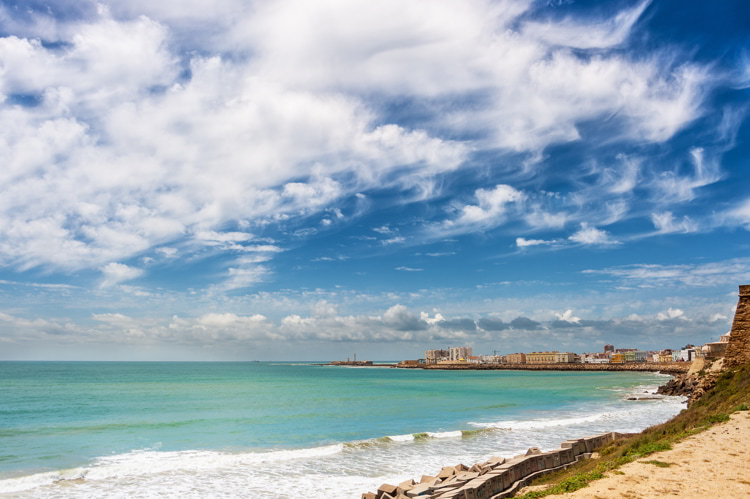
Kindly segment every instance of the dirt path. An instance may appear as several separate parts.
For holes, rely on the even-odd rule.
[[[729,422],[716,425],[711,429],[687,439],[675,445],[672,450],[653,454],[636,462],[628,464],[603,479],[593,482],[589,486],[574,493],[560,496],[566,499],[653,498],[680,498],[721,499],[750,498],[750,410],[733,413]],[[656,461],[671,464],[668,468],[645,462]]]

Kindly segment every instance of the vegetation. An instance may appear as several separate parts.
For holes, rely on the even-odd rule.
[[[659,467],[666,468],[671,466],[675,463],[670,463],[657,460],[651,460],[647,461],[642,461],[647,464],[651,464]]]
[[[606,472],[615,472],[620,466],[648,456],[653,453],[671,449],[673,444],[691,435],[701,432],[715,424],[729,420],[729,414],[736,411],[750,410],[750,363],[738,368],[726,371],[720,375],[714,388],[707,392],[687,409],[663,424],[651,427],[638,434],[619,439],[613,443],[599,450],[600,458],[583,461],[567,469],[546,475],[536,480],[532,485],[553,484],[547,490],[530,492],[520,497],[524,499],[534,499],[574,491],[587,486],[589,482],[602,478]],[[665,468],[671,464],[656,460],[644,462]]]

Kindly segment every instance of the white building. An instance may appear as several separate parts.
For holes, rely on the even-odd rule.
[[[449,357],[450,361],[468,360],[468,358],[472,356],[472,347],[451,347],[449,351]]]

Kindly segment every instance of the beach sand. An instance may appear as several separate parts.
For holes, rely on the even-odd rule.
[[[559,497],[583,499],[623,498],[627,499],[644,498],[694,498],[729,499],[750,497],[750,410],[732,413],[730,421],[715,425],[710,429],[688,438],[673,446],[672,450],[652,454],[638,461],[623,466],[603,479],[593,482],[587,487],[576,492]],[[661,467],[646,462],[655,460],[672,465],[668,467]]]

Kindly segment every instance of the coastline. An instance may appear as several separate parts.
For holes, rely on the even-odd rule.
[[[388,368],[405,369],[459,371],[484,371],[499,370],[522,371],[577,371],[600,372],[651,372],[672,375],[686,374],[690,369],[692,362],[654,363],[601,364],[473,364],[465,363],[421,364],[417,365],[389,363],[367,363],[360,361],[334,361],[327,363],[312,364],[317,366],[332,367]]]
[[[413,366],[409,365],[395,365],[396,368],[403,369],[446,370],[506,370],[529,371],[580,371],[601,372],[614,371],[637,372],[651,372],[674,375],[687,373],[691,366],[691,362],[675,362],[671,363],[639,363],[617,364],[493,364],[433,364]]]

